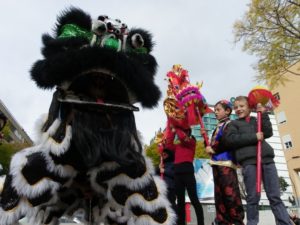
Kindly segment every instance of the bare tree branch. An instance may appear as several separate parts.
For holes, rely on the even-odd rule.
[[[299,33],[296,37],[299,39],[300,39],[300,32],[299,29],[298,29],[287,19],[285,15],[282,15],[282,18],[288,23],[291,28],[293,28],[294,31]]]
[[[286,1],[288,2],[299,7],[300,7],[300,4],[296,2],[290,0]]]

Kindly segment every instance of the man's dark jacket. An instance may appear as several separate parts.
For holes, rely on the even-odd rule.
[[[233,150],[235,158],[238,163],[243,166],[251,164],[256,164],[257,148],[257,144],[258,142],[256,134],[257,132],[257,121],[255,117],[251,117],[246,119],[246,118],[234,120],[229,123],[222,139],[227,147]],[[274,163],[274,151],[272,147],[264,140],[262,142],[262,163],[265,164],[270,163]],[[272,127],[269,117],[267,113],[262,113],[262,131],[264,135],[264,139],[270,138],[273,134]]]

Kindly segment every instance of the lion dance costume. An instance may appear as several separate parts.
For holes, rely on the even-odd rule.
[[[60,216],[71,215],[78,209],[82,209],[86,212],[85,219],[89,224],[104,224],[153,225],[163,224],[170,225],[175,224],[175,216],[165,196],[165,186],[159,177],[155,177],[151,162],[142,154],[142,146],[137,133],[133,111],[139,110],[132,104],[139,101],[143,107],[153,108],[160,98],[160,91],[153,81],[157,65],[155,59],[150,53],[153,47],[151,34],[143,29],[130,29],[119,20],[113,20],[106,16],[100,16],[93,22],[88,14],[77,8],[69,8],[58,17],[54,35],[45,34],[42,38],[43,44],[42,52],[44,59],[37,61],[31,69],[31,77],[41,89],[51,89],[56,87],[48,115],[39,125],[40,139],[36,145],[18,152],[13,156],[1,195],[0,204],[0,225],[15,225],[19,219],[26,216],[33,219],[32,224],[58,224]]]

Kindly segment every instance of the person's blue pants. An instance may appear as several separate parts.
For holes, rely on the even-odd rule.
[[[270,206],[277,222],[277,225],[289,225],[291,224],[288,213],[280,197],[280,191],[279,180],[274,162],[269,164],[262,164],[262,180],[267,197],[270,203]],[[259,221],[259,212],[258,208],[261,195],[256,193],[256,165],[247,165],[243,167],[244,184],[246,188],[247,196],[246,200],[247,202],[247,225],[257,225]]]

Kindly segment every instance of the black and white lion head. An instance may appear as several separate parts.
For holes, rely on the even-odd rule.
[[[97,20],[93,21],[90,16],[81,10],[76,8],[72,8],[63,12],[58,18],[55,30],[55,34],[52,36],[46,34],[42,36],[43,46],[42,52],[44,59],[37,61],[34,65],[31,71],[32,78],[40,88],[50,89],[56,86],[67,94],[73,94],[83,100],[105,105],[113,104],[126,106],[139,101],[144,107],[152,107],[156,105],[160,96],[160,92],[158,88],[154,83],[154,76],[156,72],[157,64],[155,58],[150,54],[153,47],[152,36],[148,31],[141,29],[128,29],[127,25],[118,20],[114,20],[110,19],[106,16],[99,16]]]
[[[50,109],[48,119],[44,126],[44,130],[48,129],[55,119],[60,118],[63,124],[71,124],[73,129],[71,148],[80,153],[87,165],[92,166],[102,160],[121,159],[134,160],[132,149],[141,148],[137,137],[133,112],[138,110],[134,103],[139,102],[144,107],[151,108],[157,105],[161,92],[154,82],[157,65],[155,58],[150,54],[153,48],[152,35],[146,30],[137,28],[129,29],[126,24],[102,15],[93,21],[89,15],[80,9],[76,8],[70,8],[61,13],[57,20],[53,35],[44,34],[42,38],[43,45],[42,54],[44,58],[35,62],[31,70],[31,77],[36,83],[38,87],[45,89],[56,89]],[[59,143],[64,137],[66,128],[62,125],[53,136]],[[136,139],[134,144],[132,138]]]

